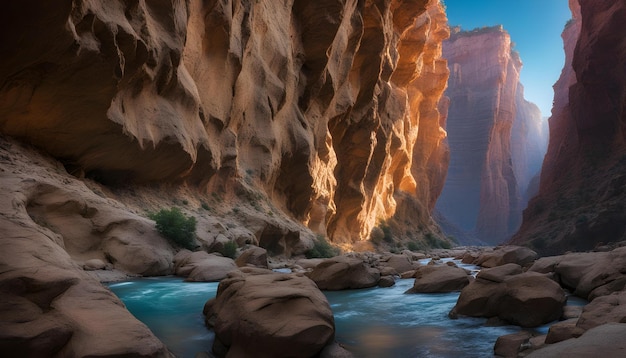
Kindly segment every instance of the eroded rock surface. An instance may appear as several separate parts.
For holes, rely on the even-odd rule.
[[[110,266],[137,274],[156,275],[172,273],[172,249],[164,239],[159,236],[150,221],[131,212],[121,204],[98,196],[83,183],[64,174],[63,168],[49,158],[40,155],[13,142],[0,138],[0,287],[0,351],[6,357],[32,357],[65,356],[71,357],[110,356],[170,357],[169,352],[147,327],[126,310],[122,302],[110,291],[83,269],[101,269]]]
[[[569,251],[586,251],[610,242],[621,241],[626,238],[626,218],[624,208],[626,162],[625,158],[626,146],[623,134],[626,121],[626,71],[623,64],[626,59],[626,29],[623,25],[626,5],[623,1],[611,1],[569,0],[573,17],[562,33],[567,61],[555,88],[554,108],[550,120],[550,140],[541,175],[539,194],[530,203],[524,214],[524,223],[511,242],[517,244],[529,244],[542,255],[554,255]]]
[[[206,323],[215,330],[216,340],[213,350],[219,356],[238,357],[311,357],[320,353],[324,347],[332,343],[334,338],[334,319],[327,299],[311,280],[304,276],[295,274],[281,274],[262,269],[242,268],[242,272],[233,272],[227,278],[220,282],[216,298],[208,302],[205,307]]]
[[[451,318],[460,315],[476,317],[497,317],[507,322],[525,327],[535,327],[559,319],[561,316],[566,299],[563,289],[551,279],[541,274],[530,272],[521,273],[521,266],[514,264],[509,264],[489,269],[484,269],[477,275],[476,279],[462,290],[456,305],[450,313]]]
[[[370,267],[360,259],[343,256],[338,256],[324,261],[317,265],[313,269],[307,276],[316,283],[319,288],[323,290],[336,290],[366,288],[376,286],[380,278],[380,272],[376,269]]]
[[[588,331],[577,339],[571,339],[546,346],[528,355],[529,358],[554,358],[570,356],[587,357],[594,357],[598,356],[611,357],[621,357],[626,349],[626,343],[623,338],[626,333],[626,324],[620,323],[612,323],[597,327]]]
[[[440,293],[460,291],[470,283],[470,275],[463,269],[458,267],[445,265],[428,265],[417,268],[414,275],[415,279],[413,287],[404,293]]]
[[[447,120],[448,141],[451,152],[449,169],[444,189],[436,207],[449,223],[467,232],[475,232],[478,239],[491,244],[497,244],[508,238],[519,227],[523,205],[522,194],[528,184],[538,168],[529,163],[538,161],[534,142],[541,142],[541,116],[536,106],[524,100],[519,78],[522,63],[517,52],[511,49],[511,36],[500,26],[469,31],[455,30],[450,39],[444,42],[443,55],[447,60],[451,71],[449,85],[445,95],[451,99]]]
[[[66,0],[56,6],[26,2],[14,3],[2,9],[0,81],[0,131],[33,144],[61,160],[73,175],[90,177],[107,184],[158,182],[183,183],[208,191],[254,203],[257,212],[279,211],[310,229],[345,244],[366,240],[380,218],[390,219],[398,235],[438,232],[429,215],[441,190],[447,167],[447,146],[443,144],[445,103],[440,101],[448,76],[446,61],[441,58],[441,43],[449,34],[444,8],[437,0],[399,1],[231,1],[186,2],[177,0],[121,3],[95,0],[79,1]]]

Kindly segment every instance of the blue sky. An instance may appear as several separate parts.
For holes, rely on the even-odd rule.
[[[571,18],[571,13],[568,6],[568,0],[444,0],[450,25],[453,26],[460,25],[463,30],[470,30],[477,27],[490,26],[501,24],[510,33],[512,41],[516,43],[515,49],[519,52],[524,64],[521,73],[521,81],[525,88],[525,98],[539,106],[543,116],[550,116],[553,97],[552,85],[556,82],[563,67],[564,61],[563,43],[560,36],[567,20]]]

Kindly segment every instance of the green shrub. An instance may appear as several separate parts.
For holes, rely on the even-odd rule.
[[[334,247],[327,241],[325,237],[321,236],[318,236],[314,243],[314,247],[306,252],[305,254],[307,258],[329,258],[338,255],[338,249]]]
[[[205,202],[204,201],[201,203],[201,207],[205,210],[209,211],[210,209],[209,205]]]
[[[426,241],[430,248],[437,248],[438,246],[438,241],[439,241],[435,235],[431,233],[427,233],[425,236]]]
[[[410,251],[418,251],[422,249],[421,245],[413,241],[409,241],[411,242],[408,242],[407,247]]]
[[[387,221],[382,220],[379,225],[379,226],[382,231],[384,235],[383,240],[388,243],[392,243],[394,241],[393,236],[391,229],[391,227],[385,222]]]
[[[238,247],[237,243],[233,241],[229,241],[224,244],[223,248],[220,252],[224,257],[228,257],[232,259],[234,259],[236,254],[236,251]]]
[[[172,243],[180,247],[188,249],[195,249],[195,243],[196,219],[193,217],[186,217],[178,208],[174,207],[170,209],[162,209],[158,212],[149,215],[149,217],[155,221],[157,231]]]

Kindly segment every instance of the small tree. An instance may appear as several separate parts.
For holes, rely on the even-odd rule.
[[[170,209],[162,209],[158,212],[149,215],[149,217],[155,221],[157,231],[172,243],[180,247],[192,250],[195,246],[196,219],[193,217],[186,217],[178,208],[174,207]]]

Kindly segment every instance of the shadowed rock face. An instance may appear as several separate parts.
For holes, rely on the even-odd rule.
[[[524,204],[522,194],[538,168],[531,165],[542,153],[537,154],[529,150],[534,141],[540,141],[541,116],[537,107],[523,98],[523,88],[519,82],[519,74],[522,64],[518,54],[512,50],[510,36],[500,26],[465,32],[457,32],[444,44],[443,53],[448,62],[451,73],[447,95],[450,99],[447,127],[451,156],[449,170],[444,190],[437,205],[439,211],[451,222],[463,230],[476,233],[478,239],[494,244],[508,238],[519,225]]]
[[[624,240],[626,236],[626,218],[624,208],[626,160],[625,128],[626,118],[626,71],[624,64],[626,57],[626,30],[623,25],[626,12],[626,3],[613,1],[570,0],[573,19],[565,28],[563,34],[567,62],[555,87],[555,97],[550,126],[550,142],[542,170],[539,193],[530,203],[524,214],[524,221],[519,231],[512,239],[513,243],[530,245],[541,254],[555,254],[570,250],[589,250],[602,243]]]
[[[35,145],[63,161],[67,169],[76,175],[90,177],[107,184],[162,181],[187,183],[206,191],[234,192],[243,185],[262,192],[279,208],[317,233],[329,234],[334,241],[348,243],[366,239],[378,220],[394,217],[394,229],[403,233],[435,230],[429,215],[441,189],[447,166],[447,150],[444,144],[443,117],[438,109],[449,71],[441,55],[441,43],[449,34],[443,8],[437,0],[401,1],[263,1],[217,0],[184,2],[180,0],[115,2],[94,0],[74,1],[66,0],[51,6],[32,1],[6,3],[2,10],[0,81],[0,131]]]

